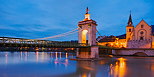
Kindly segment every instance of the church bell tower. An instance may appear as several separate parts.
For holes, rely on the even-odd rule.
[[[133,38],[134,33],[133,35],[134,32],[134,28],[131,15],[130,13],[129,19],[127,24],[128,24],[126,27],[126,41],[132,40]]]

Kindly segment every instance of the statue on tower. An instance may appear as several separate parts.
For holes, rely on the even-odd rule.
[[[87,15],[89,11],[88,7],[87,6],[86,13]]]
[[[85,17],[84,21],[89,20],[90,20],[90,16],[89,12],[88,14],[89,10],[87,6],[86,11]]]

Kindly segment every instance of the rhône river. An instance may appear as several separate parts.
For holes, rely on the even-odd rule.
[[[78,61],[68,60],[71,58],[75,58],[75,54],[70,53],[58,52],[0,52],[0,77],[154,77],[154,57],[118,57],[107,59],[106,59],[99,61]]]

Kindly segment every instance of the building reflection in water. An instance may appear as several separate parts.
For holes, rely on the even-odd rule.
[[[68,58],[68,53],[66,53],[66,58]]]
[[[58,58],[58,52],[55,52],[56,56],[56,61]]]
[[[95,61],[77,61],[77,68],[75,76],[78,77],[125,77],[125,76],[127,72],[126,73],[127,68],[126,63],[126,59],[124,58],[119,58],[116,60],[111,60],[111,59],[109,60],[105,59],[107,60]]]
[[[39,52],[36,51],[35,55],[36,53],[36,62],[38,62],[39,58]]]
[[[28,61],[28,52],[24,52],[24,61]]]
[[[23,58],[23,52],[22,51],[18,54],[20,54],[19,57],[20,61],[24,60],[23,59],[22,56]]]
[[[126,69],[126,59],[122,58],[118,58],[117,60],[105,59],[106,60],[96,61],[77,61],[76,68],[76,72],[68,76],[71,77],[71,76],[78,77],[125,77]]]
[[[55,52],[55,57],[54,64],[57,65],[58,63],[58,52]]]
[[[149,62],[150,66],[150,73],[152,77],[154,77],[154,60],[151,60],[151,62]],[[147,64],[146,66],[148,66]]]
[[[79,77],[95,77],[94,67],[91,66],[94,65],[93,62],[90,61],[79,61],[77,62],[77,65],[78,66],[76,72]],[[92,73],[93,73],[93,74]],[[92,76],[93,75],[93,76]]]
[[[62,56],[61,55],[61,51],[60,54],[60,60]]]
[[[68,56],[69,54],[68,53],[56,52],[55,53],[51,53],[53,57],[54,56],[56,57],[51,59],[53,60],[55,65],[57,66],[57,64],[64,64],[65,66],[66,67],[67,67],[69,62],[68,61]],[[51,57],[50,56],[50,58],[51,58]]]
[[[126,69],[126,59],[124,58],[118,58],[115,64],[110,64],[110,73],[111,77],[125,77],[127,67]]]
[[[5,53],[5,64],[8,64],[8,53]]]
[[[105,77],[107,76],[103,74],[109,72],[109,70],[110,68],[105,69],[107,68],[105,68],[106,66],[109,67],[108,61],[109,62],[108,60],[103,60],[99,61],[77,61],[77,66],[76,75],[75,73],[76,77]]]

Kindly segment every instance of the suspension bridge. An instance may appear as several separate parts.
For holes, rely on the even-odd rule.
[[[52,47],[59,48],[81,48],[90,46],[86,43],[79,43],[76,41],[51,41],[47,39],[51,39],[56,38],[67,36],[78,32],[77,30],[79,29],[78,28],[74,29],[65,33],[60,34],[58,35],[41,38],[33,39],[16,38],[8,37],[0,37],[0,43],[1,47],[44,47],[48,48]]]
[[[78,22],[78,28],[72,30],[64,33],[53,36],[46,37],[34,39],[15,38],[7,37],[0,37],[0,49],[13,48],[19,49],[19,50],[23,48],[38,48],[36,49],[43,48],[49,48],[47,49],[54,48],[77,48],[77,57],[82,58],[97,58],[98,56],[99,50],[99,46],[97,44],[98,40],[97,42],[96,36],[97,32],[100,36],[100,33],[97,31],[96,26],[97,26],[96,21],[95,21],[91,19],[90,18],[90,14],[87,12],[89,11],[87,7],[85,17],[86,18],[82,21]],[[62,38],[66,36],[75,35],[73,34],[78,33],[78,41],[51,41],[47,39],[59,38],[62,37]]]
[[[34,39],[17,38],[9,37],[0,37],[0,46],[3,47],[51,47],[62,48],[60,47],[69,48],[81,48],[88,47],[90,46],[86,43],[78,43],[78,41],[51,41],[47,39],[49,39],[58,38],[68,36],[76,33],[79,31],[76,31],[80,28],[75,28],[77,29],[74,29],[70,31],[57,35],[47,37]]]

